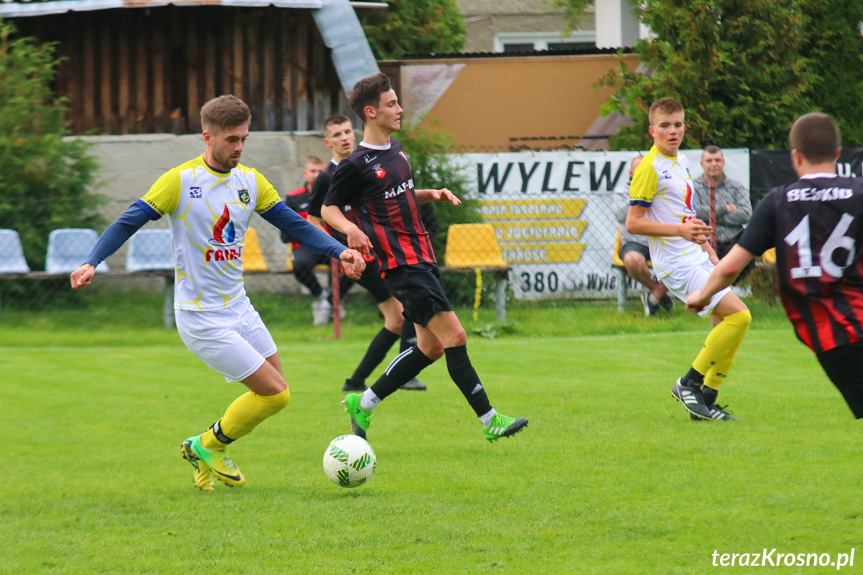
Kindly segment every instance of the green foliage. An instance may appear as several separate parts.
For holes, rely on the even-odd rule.
[[[860,33],[860,24],[863,20],[863,3],[844,0],[804,0],[802,9],[807,15],[807,33],[803,35],[804,52],[809,58],[809,76],[805,91],[814,105],[813,109],[831,114],[837,121],[842,133],[844,146],[863,146],[863,125],[860,121],[863,116],[863,38]]]
[[[389,60],[398,59],[407,54],[447,53],[460,51],[464,47],[465,33],[465,25],[455,0],[390,0],[387,11],[369,10],[361,12],[362,24],[375,57],[380,60]]]
[[[572,30],[580,28],[581,19],[584,15],[587,7],[594,3],[593,0],[551,0],[552,9],[564,9],[564,23],[565,27],[564,32],[568,32]]]
[[[89,145],[79,140],[62,138],[68,133],[64,101],[50,90],[58,62],[54,58],[54,46],[50,44],[39,45],[32,38],[14,38],[15,28],[11,23],[0,21],[0,155],[3,159],[3,170],[0,177],[0,227],[18,230],[31,269],[43,269],[49,232],[57,228],[97,226],[100,222],[95,210],[101,202],[100,197],[90,193],[98,166],[95,158],[87,154]]]
[[[643,21],[657,37],[638,42],[634,48],[643,67],[653,72],[645,75],[628,69],[621,59],[618,68],[609,72],[600,82],[617,90],[603,108],[603,113],[619,112],[632,118],[636,123],[610,140],[615,149],[643,149],[652,143],[646,129],[650,103],[662,96],[677,97],[686,109],[687,132],[684,147],[700,147],[707,138],[724,147],[781,148],[785,146],[788,128],[796,117],[810,109],[803,35],[806,18],[799,8],[800,0],[682,0],[674,3],[648,0],[640,8]]]

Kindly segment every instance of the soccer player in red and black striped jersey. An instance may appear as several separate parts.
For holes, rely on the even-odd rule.
[[[836,164],[841,150],[839,130],[832,118],[825,114],[813,113],[802,116],[794,123],[789,134],[792,163],[800,179],[792,184],[776,188],[759,204],[737,244],[719,263],[702,289],[692,293],[686,302],[690,310],[701,309],[713,294],[729,285],[752,258],[776,247],[776,269],[781,300],[798,338],[813,351],[828,376],[842,394],[857,419],[863,418],[863,181],[858,178],[844,178],[836,175]]]
[[[448,189],[416,189],[410,164],[398,141],[391,139],[391,134],[400,129],[402,110],[388,77],[384,73],[359,80],[348,99],[353,110],[364,122],[364,139],[355,151],[338,165],[321,213],[326,222],[347,236],[349,245],[358,247],[365,255],[372,247],[380,260],[381,273],[388,290],[403,304],[405,317],[415,324],[418,343],[397,356],[376,383],[362,394],[348,394],[344,400],[354,433],[365,438],[373,408],[380,402],[434,361],[445,355],[449,374],[481,421],[486,439],[491,441],[517,433],[527,426],[528,419],[509,417],[499,413],[493,408],[467,354],[465,333],[447,298],[428,234],[420,216],[419,204],[434,201],[448,202],[459,206],[460,200]],[[348,204],[356,214],[360,224],[349,221],[340,209]]]
[[[390,349],[397,340],[402,339],[403,350],[411,347],[406,342],[417,337],[412,323],[404,320],[402,304],[388,292],[381,276],[376,255],[372,252],[366,259],[366,268],[357,282],[371,294],[384,318],[384,325],[371,342],[359,364],[350,378],[345,381],[342,391],[365,391],[365,380],[385,358]],[[337,165],[352,153],[357,142],[350,118],[342,115],[334,115],[327,118],[322,125],[325,145],[332,150],[333,158],[318,175],[314,182],[308,208],[308,221],[347,245],[347,237],[324,223],[321,217],[321,208]],[[402,389],[415,390],[425,390],[427,386],[415,378],[403,385]],[[341,295],[345,294],[354,282],[345,276],[339,282]],[[344,212],[348,218],[354,218],[349,204]]]

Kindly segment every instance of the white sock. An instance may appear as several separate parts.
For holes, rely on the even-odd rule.
[[[361,407],[367,411],[372,411],[376,405],[380,403],[380,398],[370,389],[372,388],[367,388],[364,393],[361,399]]]
[[[493,417],[497,412],[493,407],[491,410],[484,414],[480,416],[481,424],[482,422],[483,427],[488,427],[490,424]]]

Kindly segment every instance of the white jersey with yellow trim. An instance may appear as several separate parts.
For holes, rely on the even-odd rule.
[[[681,154],[671,158],[663,155],[654,145],[635,170],[630,187],[630,204],[648,208],[645,215],[647,219],[656,222],[670,224],[680,224],[696,217],[696,213],[692,203],[693,187],[687,158]],[[698,265],[709,260],[709,256],[700,245],[678,236],[667,236],[653,237],[647,236],[653,269],[660,278],[668,275],[680,267]]]
[[[175,263],[175,309],[205,311],[225,309],[244,299],[243,270],[243,254],[246,230],[254,212],[264,213],[280,201],[278,194],[271,184],[256,170],[240,165],[228,172],[219,172],[208,166],[201,156],[165,173],[138,202],[161,216],[168,215]]]

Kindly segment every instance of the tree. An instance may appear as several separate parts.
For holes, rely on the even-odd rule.
[[[363,27],[375,57],[380,60],[400,59],[404,54],[421,53],[447,53],[460,51],[464,47],[465,33],[465,25],[457,6],[456,0],[391,0],[387,11],[366,10],[361,16]]]
[[[815,109],[832,115],[837,121],[842,133],[844,146],[863,145],[863,81],[863,38],[860,24],[863,20],[863,3],[850,0],[809,0],[804,2],[803,10],[807,15],[807,32],[804,36],[804,52],[809,59],[809,75],[806,92]]]
[[[0,227],[17,230],[21,238],[26,257],[32,269],[41,269],[45,259],[48,235],[52,229],[74,227],[95,227],[101,220],[95,211],[102,199],[90,192],[98,166],[95,158],[87,154],[89,145],[77,139],[63,139],[68,134],[65,103],[52,92],[51,87],[58,63],[54,58],[54,47],[50,44],[39,45],[32,38],[13,38],[16,31],[13,24],[0,20],[0,158],[4,159],[0,181]],[[31,295],[35,288],[31,285],[27,287]]]
[[[609,141],[614,148],[643,149],[651,144],[647,132],[647,112],[652,101],[663,96],[677,97],[686,108],[687,133],[685,147],[699,147],[709,138],[719,146],[765,148],[786,146],[787,129],[796,117],[810,109],[807,62],[803,55],[803,36],[806,20],[797,0],[680,0],[674,3],[657,0],[645,0],[638,9],[642,20],[656,37],[639,41],[634,48],[646,73],[642,74],[628,68],[621,59],[618,67],[607,74],[599,83],[616,88],[616,92],[603,107],[603,113],[619,112],[633,119],[636,125],[623,130]]]
[[[586,9],[589,5],[593,4],[594,0],[552,0],[551,5],[553,9],[564,9],[564,19],[565,31],[567,32],[578,28],[582,17],[585,13]]]

